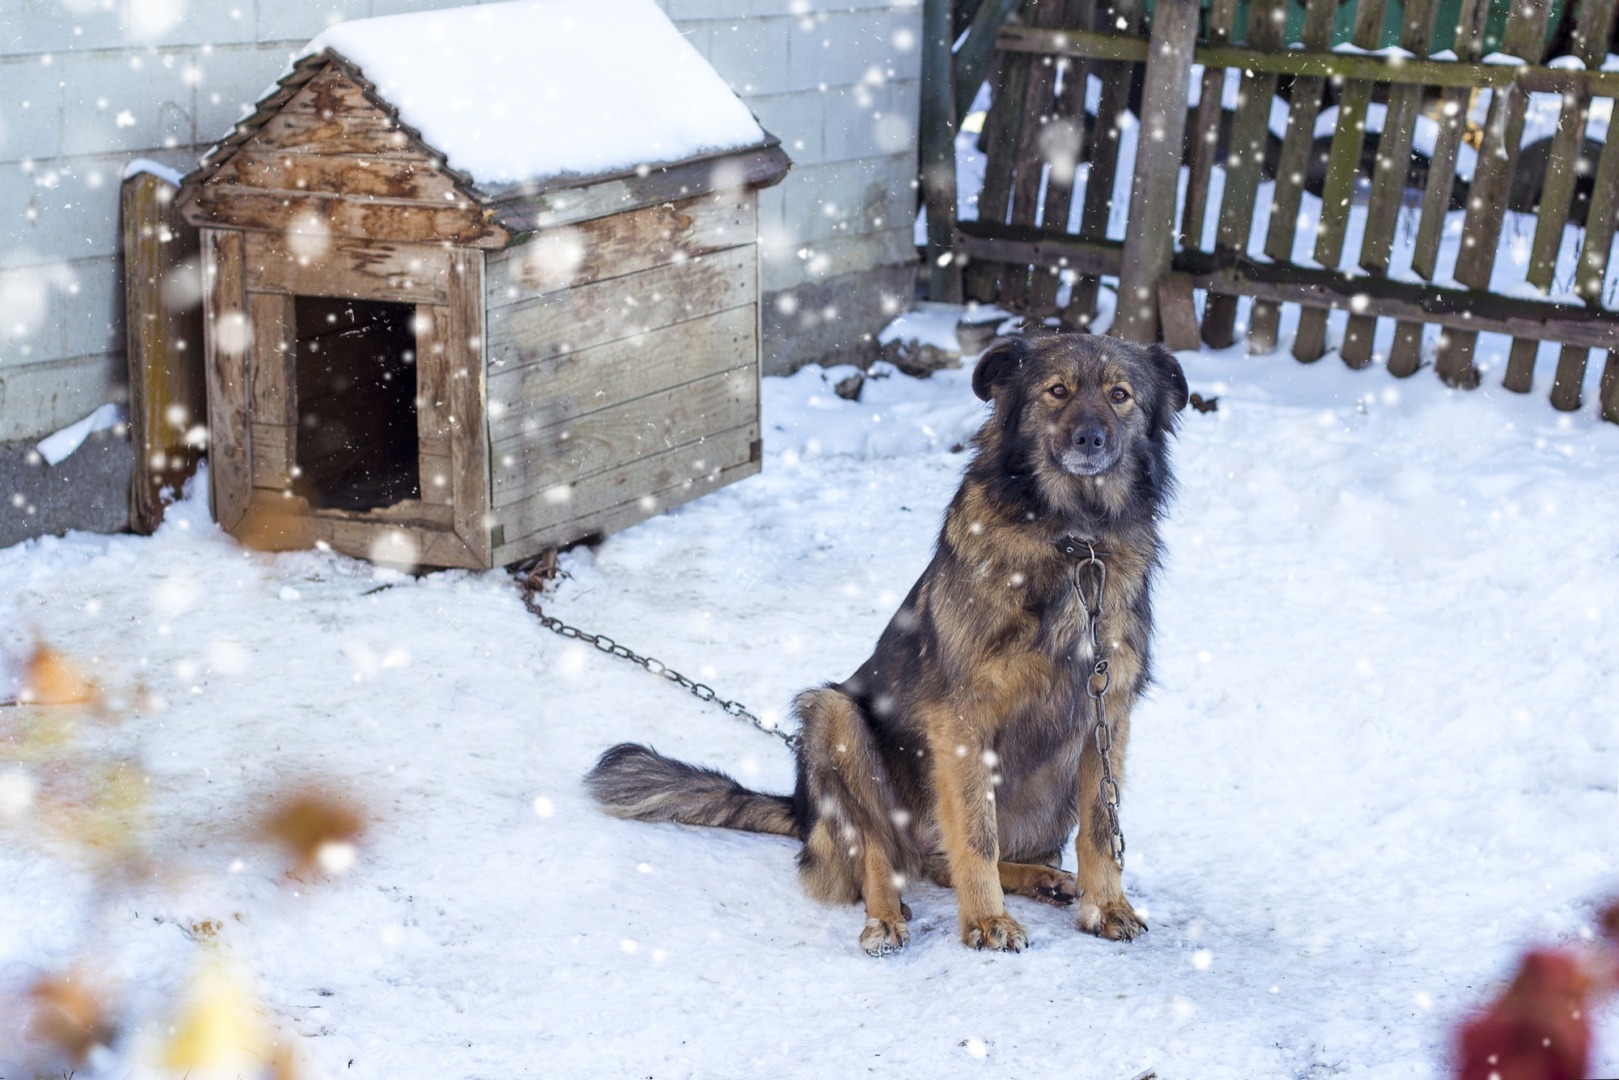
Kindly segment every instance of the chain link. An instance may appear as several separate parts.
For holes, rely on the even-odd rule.
[[[1086,612],[1093,668],[1086,682],[1086,693],[1092,702],[1095,721],[1093,740],[1102,765],[1099,794],[1109,818],[1111,855],[1122,872],[1126,846],[1119,820],[1120,791],[1111,766],[1112,732],[1106,713],[1106,695],[1111,683],[1110,665],[1103,651],[1100,635],[1102,603],[1106,580],[1106,566],[1093,548],[1075,564],[1074,588]],[[1087,579],[1094,583],[1094,600],[1086,592]]]
[[[652,657],[640,655],[606,635],[591,634],[545,613],[540,602],[540,592],[535,575],[518,573],[516,577],[527,609],[538,618],[543,626],[565,638],[585,642],[602,652],[636,663],[644,669],[684,688],[701,701],[714,704],[729,716],[746,721],[759,730],[780,739],[792,750],[796,751],[800,743],[800,738],[764,721],[739,702],[723,698],[710,686],[693,680]]]

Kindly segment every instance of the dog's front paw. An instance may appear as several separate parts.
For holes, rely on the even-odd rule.
[[[1147,925],[1126,899],[1121,898],[1099,905],[1081,900],[1078,924],[1081,930],[1115,941],[1131,941],[1149,929]]]
[[[977,949],[989,949],[1019,953],[1027,944],[1027,933],[1024,926],[1005,913],[973,919],[963,918],[962,927],[962,941],[968,946]]]
[[[859,939],[860,945],[869,956],[882,956],[897,952],[905,948],[909,941],[909,932],[906,922],[899,920],[888,920],[871,917],[866,920]]]

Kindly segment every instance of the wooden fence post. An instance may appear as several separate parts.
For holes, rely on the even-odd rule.
[[[1111,334],[1131,341],[1148,342],[1159,339],[1158,286],[1170,269],[1175,235],[1176,196],[1187,109],[1186,103],[1199,11],[1199,0],[1158,0],[1155,8],[1146,66],[1142,111],[1129,214],[1130,227],[1125,236],[1116,312]]]
[[[952,233],[957,213],[954,139],[957,126],[952,78],[951,0],[924,0],[920,120],[920,169],[927,224],[927,268],[930,300],[959,304],[963,297],[960,267],[953,262]]]
[[[135,456],[131,495],[131,527],[141,535],[154,532],[163,519],[162,489],[179,488],[194,472],[203,450],[188,439],[189,430],[206,423],[198,231],[182,219],[173,201],[178,188],[166,179],[142,171],[124,180],[121,195],[130,424]]]

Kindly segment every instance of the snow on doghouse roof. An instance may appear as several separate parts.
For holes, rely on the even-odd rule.
[[[568,176],[595,176],[773,143],[743,103],[652,0],[517,0],[503,3],[364,19],[338,24],[315,38],[299,55],[299,61],[331,51],[352,64],[420,137],[483,190]]]

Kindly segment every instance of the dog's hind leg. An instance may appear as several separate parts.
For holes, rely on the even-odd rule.
[[[801,721],[803,779],[811,822],[798,863],[805,889],[817,899],[838,904],[864,898],[868,920],[859,940],[867,952],[882,953],[901,948],[909,938],[898,883],[916,861],[897,821],[904,820],[886,769],[863,716],[850,696],[830,686],[801,694],[795,705]]]
[[[1058,906],[1068,906],[1079,894],[1079,888],[1073,876],[1054,866],[1001,861],[996,865],[1003,893],[1010,895],[1020,895]],[[953,886],[947,862],[943,857],[935,856],[928,859],[925,872],[934,883],[945,889]]]
[[[1058,906],[1068,906],[1080,892],[1074,877],[1055,867],[1002,861],[997,865],[1003,893],[1020,895]]]

